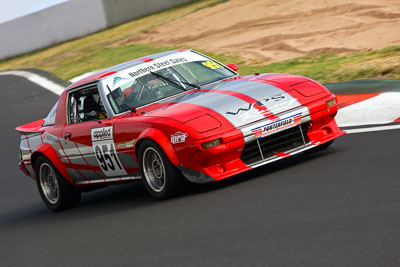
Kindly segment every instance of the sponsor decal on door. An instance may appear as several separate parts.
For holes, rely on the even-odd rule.
[[[97,161],[104,174],[108,177],[123,176],[127,175],[127,174],[120,161],[117,155],[115,148],[113,137],[113,126],[107,127],[95,128],[91,130],[91,136],[92,144]]]

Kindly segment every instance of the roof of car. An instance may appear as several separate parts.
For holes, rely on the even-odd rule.
[[[169,55],[180,52],[187,51],[187,49],[178,49],[176,50],[172,50],[154,54],[144,57],[136,59],[116,65],[106,69],[97,72],[86,77],[81,79],[67,87],[67,90],[74,88],[80,85],[97,81],[104,77],[117,73],[122,70],[135,66],[146,63],[153,60]]]

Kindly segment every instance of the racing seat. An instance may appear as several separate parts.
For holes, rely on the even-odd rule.
[[[87,95],[85,99],[84,98],[83,110],[84,116],[83,121],[88,121],[95,120],[99,119],[99,114],[100,108],[98,104],[95,100],[93,96],[94,95]]]

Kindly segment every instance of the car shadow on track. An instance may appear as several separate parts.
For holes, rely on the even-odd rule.
[[[300,165],[321,157],[332,155],[340,152],[342,149],[336,147],[330,148],[323,151],[308,154],[304,153],[297,154],[287,158],[280,160],[271,163],[231,177],[227,179],[214,183],[203,184],[199,184],[193,185],[189,187],[190,189],[183,193],[187,196],[198,194],[204,194],[213,191],[218,190],[232,186],[234,186],[247,181],[260,178],[267,176],[271,176],[280,171]],[[310,174],[314,173],[310,169]]]
[[[81,220],[88,220],[102,216],[110,216],[114,213],[129,211],[135,211],[135,209],[145,209],[149,206],[157,204],[146,192],[144,187],[141,183],[137,182],[129,184],[112,186],[83,194],[80,205],[76,207],[59,212],[53,212],[47,209],[45,205],[40,201],[30,204],[22,205],[17,208],[10,210],[0,214],[0,232],[14,230],[20,228],[31,227],[37,225],[49,224],[58,225],[62,225],[68,222],[75,223]]]
[[[197,197],[216,191],[238,185],[244,182],[268,176],[272,177],[279,171],[309,162],[321,157],[326,157],[341,152],[341,148],[334,147],[320,152],[306,155],[302,153],[234,176],[228,179],[214,183],[204,184],[191,184],[186,187],[181,195],[171,199],[162,201],[157,201],[148,195],[144,187],[140,181],[130,184],[111,186],[101,189],[83,194],[81,204],[75,208],[55,213],[48,210],[42,203],[38,202],[21,207],[1,214],[0,223],[0,229],[14,228],[19,226],[61,221],[70,220],[85,219],[98,216],[102,214],[111,214],[117,212],[131,211],[133,212],[137,209],[147,208],[156,206],[169,205],[173,206],[178,202],[187,201],[192,198]]]

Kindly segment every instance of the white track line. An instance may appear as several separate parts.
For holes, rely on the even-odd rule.
[[[355,125],[380,124],[393,122],[396,118],[400,117],[400,93],[384,93],[378,96],[356,104],[340,109],[336,118],[338,125],[342,127]],[[60,95],[65,89],[64,87],[40,75],[26,71],[16,70],[11,71],[6,71],[0,72],[0,75],[13,75],[23,77],[55,94]],[[347,134],[379,131],[400,129],[400,125],[391,125],[387,126],[383,126],[364,128],[346,130]],[[93,73],[92,71],[70,80],[75,81],[80,79]]]
[[[362,128],[355,129],[345,130],[347,134],[360,133],[369,132],[382,131],[389,130],[400,129],[400,125],[389,125],[387,126],[380,126],[376,127]]]
[[[26,71],[14,70],[12,71],[6,71],[0,72],[0,75],[13,75],[23,77],[36,84],[46,89],[55,94],[60,95],[65,89],[66,88],[44,77],[37,74]]]
[[[335,118],[340,128],[341,127],[347,127],[359,125],[384,124],[391,123],[400,117],[400,93],[396,92],[387,92],[361,102],[339,109],[337,116]]]
[[[93,74],[99,71],[93,71],[91,72],[85,73],[81,75],[75,77],[69,80],[72,83],[74,83]]]

